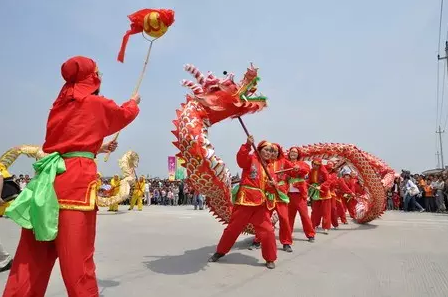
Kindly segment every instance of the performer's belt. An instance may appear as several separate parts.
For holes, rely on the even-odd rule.
[[[59,204],[54,187],[54,182],[56,175],[66,172],[64,159],[80,157],[94,160],[95,155],[90,152],[71,152],[62,154],[54,152],[37,161],[32,165],[35,171],[35,175],[19,195],[6,210],[5,214],[19,225],[26,229],[32,229],[35,237],[37,241],[51,241],[56,238],[58,230],[59,208]]]
[[[278,197],[285,203],[289,203],[290,202],[289,198],[286,193],[281,192],[283,191],[277,190]],[[271,201],[275,201],[275,193],[273,193],[267,192],[266,195],[267,199]],[[281,186],[286,184],[284,180],[282,180],[276,185]]]
[[[309,188],[308,193],[309,197],[313,200],[320,200],[320,190],[316,188],[320,185],[317,183],[313,183]]]
[[[288,183],[289,181],[289,185],[290,184],[301,182],[302,182],[306,181],[302,178],[293,178],[289,179]]]

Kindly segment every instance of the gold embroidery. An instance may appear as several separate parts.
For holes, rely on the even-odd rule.
[[[60,203],[60,209],[73,210],[89,211],[94,210],[96,204],[97,192],[97,185],[96,180],[92,182],[88,186],[84,200],[85,201],[69,200],[62,200]]]

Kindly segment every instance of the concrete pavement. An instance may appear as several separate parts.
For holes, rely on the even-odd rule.
[[[214,251],[224,228],[206,210],[196,211],[189,206],[170,207],[158,206],[145,207],[143,211],[128,212],[126,206],[120,206],[120,212],[114,214],[101,209],[98,219],[96,254],[97,276],[102,296],[152,296],[219,297],[230,296],[259,297],[279,295],[283,297],[310,296],[341,297],[354,296],[358,297],[401,296],[448,296],[448,216],[435,214],[390,212],[368,225],[344,224],[339,230],[331,230],[329,235],[317,234],[315,243],[308,243],[302,232],[300,221],[296,222],[294,253],[286,253],[280,250],[276,270],[265,269],[260,250],[252,251],[246,250],[252,236],[240,236],[239,241],[232,251],[217,263],[208,263],[207,259]],[[19,228],[8,219],[0,218],[0,241],[13,254],[19,238]],[[46,297],[66,296],[65,288],[61,277],[58,263],[55,264]],[[8,273],[0,273],[0,288],[4,287]]]

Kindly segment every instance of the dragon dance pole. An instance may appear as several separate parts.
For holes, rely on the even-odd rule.
[[[266,165],[264,161],[261,157],[254,143],[252,141],[252,147],[254,150],[268,178],[271,182],[275,182],[274,181],[268,170]],[[240,116],[238,119],[241,125],[247,136],[248,138],[250,135],[247,128],[244,123]],[[276,190],[278,190],[276,186],[275,185]]]
[[[143,80],[144,75],[148,64],[151,51],[153,43],[156,39],[152,40],[150,40],[150,44],[147,53],[146,58],[144,63],[143,68],[132,96],[136,95],[138,92],[140,87]],[[109,152],[105,155],[104,160],[104,162],[107,162],[110,156],[111,152]],[[116,133],[113,139],[113,141],[116,141],[121,131],[120,131]]]

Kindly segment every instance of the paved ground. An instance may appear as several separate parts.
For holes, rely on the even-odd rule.
[[[369,225],[360,226],[352,223],[332,232],[328,235],[318,234],[315,244],[306,242],[301,229],[296,228],[294,250],[290,255],[280,250],[276,270],[264,269],[260,251],[250,251],[246,249],[251,237],[242,235],[233,251],[218,263],[207,263],[208,256],[213,253],[223,228],[207,211],[195,211],[188,207],[146,207],[143,212],[128,213],[123,205],[118,214],[112,214],[102,210],[99,215],[96,256],[97,274],[102,296],[150,296],[219,297],[230,296],[259,297],[279,295],[283,297],[309,296],[342,297],[381,296],[448,296],[448,215],[391,212]],[[17,245],[19,230],[10,220],[0,218],[0,236],[2,242],[12,253]],[[58,267],[55,267],[46,296],[66,296],[65,290]],[[0,289],[5,285],[7,273],[0,273]]]

